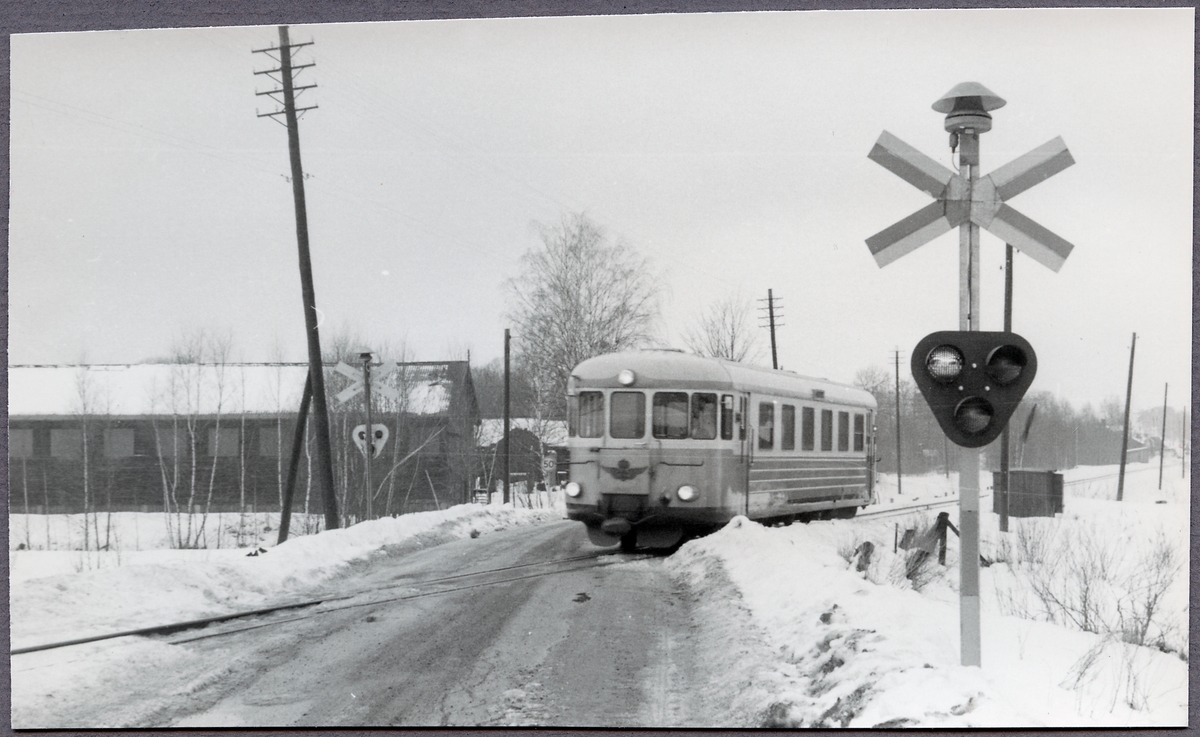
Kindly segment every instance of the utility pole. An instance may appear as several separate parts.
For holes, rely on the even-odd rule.
[[[1136,340],[1136,331],[1132,337],[1127,385],[1127,391],[1125,407],[1123,437],[1121,449],[1117,497],[1118,502],[1123,501],[1124,482],[1127,458],[1127,453],[1130,419],[1130,409]]]
[[[777,326],[783,326],[776,320],[782,318],[782,314],[776,315],[776,304],[777,300],[773,297],[773,290],[768,288],[768,298],[759,302],[766,302],[766,307],[761,309],[766,309],[770,334],[773,368],[777,370],[779,367],[777,356],[776,331]]]
[[[363,377],[366,433],[364,459],[365,503],[365,516],[367,520],[373,519],[373,502],[374,488],[372,476],[372,461],[374,457],[375,433],[372,421],[371,377],[371,364],[372,354],[365,351],[359,354],[363,362]]]
[[[306,425],[312,397],[311,372],[306,378],[294,435],[294,439],[286,484],[284,490],[277,544],[281,544],[287,540],[290,528],[290,518],[300,457],[303,451],[306,435]],[[280,430],[279,443],[282,451],[282,432]]]
[[[900,395],[899,372],[899,350],[894,350],[895,356],[895,397],[896,431],[897,475],[897,495],[902,494],[902,467],[901,444],[901,410]]]
[[[1000,478],[1001,488],[996,491],[1000,515],[999,528],[1001,532],[1009,532],[1009,499],[1010,477],[1010,431],[1007,423],[1001,433],[1000,464]],[[1005,289],[1004,318],[1004,332],[1012,333],[1013,264],[1014,250],[1012,244],[1006,244]]]
[[[504,337],[504,403],[503,426],[503,440],[504,446],[503,469],[504,474],[502,502],[507,505],[510,501],[510,424],[511,420],[510,397],[511,380],[510,375],[510,330],[505,328]]]
[[[298,113],[313,109],[317,106],[297,108],[295,97],[297,92],[312,89],[315,85],[295,86],[294,72],[314,64],[292,65],[292,50],[312,43],[290,44],[287,26],[278,26],[279,46],[255,51],[261,53],[279,52],[278,68],[254,73],[266,75],[281,85],[280,89],[259,93],[283,104],[283,109],[258,115],[263,118],[284,115],[288,134],[291,174],[296,221],[296,231],[304,313],[307,337],[313,416],[316,438],[316,479],[322,493],[326,529],[337,529],[340,525],[333,480],[331,446],[315,296],[309,245],[303,171],[301,161],[298,128]],[[283,95],[282,102],[274,95]]]
[[[1160,471],[1158,485],[1158,490],[1162,489],[1163,474],[1165,455],[1165,434],[1167,415],[1167,401],[1169,384],[1164,383],[1164,390],[1163,414],[1160,438]]]

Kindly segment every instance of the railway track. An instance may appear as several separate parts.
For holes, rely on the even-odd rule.
[[[902,506],[889,508],[884,510],[864,511],[857,514],[855,519],[880,519],[903,516],[917,512],[939,509],[958,505],[958,498],[954,497]],[[991,496],[990,492],[980,496],[981,500]]]
[[[272,617],[268,620],[167,640],[168,644],[179,644],[277,625],[350,609],[408,600],[617,564],[658,557],[654,554],[632,554],[613,551],[600,551],[594,553],[547,561],[539,561],[429,579],[407,581],[348,594],[309,599],[203,618],[175,622],[11,649],[12,656],[79,645],[104,640],[132,636],[166,636],[228,622],[264,617],[292,610],[313,609],[297,616]],[[388,596],[377,596],[382,592],[404,588],[404,593]],[[498,576],[492,579],[476,581],[489,576]]]

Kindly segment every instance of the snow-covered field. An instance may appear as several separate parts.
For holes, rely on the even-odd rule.
[[[952,536],[945,568],[932,559],[916,566],[904,550],[892,551],[897,532],[933,520],[933,511],[900,519],[833,521],[770,529],[741,518],[706,538],[690,541],[664,562],[670,573],[686,583],[715,637],[702,645],[722,671],[713,682],[732,698],[740,726],[956,727],[1185,725],[1187,721],[1188,551],[1189,479],[1169,474],[1160,493],[1155,465],[1131,466],[1122,503],[1115,502],[1115,468],[1069,470],[1065,513],[1054,520],[1012,520],[1012,533],[999,534],[995,516],[984,513],[982,553],[993,563],[982,571],[983,668],[959,666],[957,544]],[[474,505],[363,523],[350,528],[296,537],[274,548],[276,517],[234,518],[237,535],[217,537],[253,546],[191,551],[153,549],[167,540],[161,515],[112,515],[109,539],[120,543],[103,552],[56,549],[10,550],[12,644],[14,648],[266,606],[291,600],[385,545],[407,542],[422,545],[563,518],[562,507],[554,504],[538,509]],[[46,707],[45,694],[61,685],[62,672],[43,667],[43,660],[100,674],[105,662],[128,662],[139,646],[115,647],[109,643],[14,658],[14,703]],[[10,546],[54,548],[82,528],[82,518],[10,515]],[[952,478],[903,478],[903,495],[888,495],[890,478],[880,484],[881,507],[952,493]],[[862,571],[855,551],[872,541],[875,553]]]

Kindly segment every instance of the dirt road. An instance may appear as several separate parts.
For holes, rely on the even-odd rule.
[[[377,603],[362,602],[429,591],[417,583],[448,576],[597,553],[578,523],[562,522],[501,532],[417,550],[395,548],[351,570],[328,592],[378,590],[348,602],[363,605],[246,632],[179,645],[202,650],[206,663],[217,649],[243,665],[195,689],[179,713],[160,716],[162,727],[358,726],[511,726],[642,727],[704,725],[704,704],[694,703],[687,681],[692,672],[693,632],[687,599],[673,587],[660,558],[613,554],[548,568],[516,568],[484,579],[465,577],[438,584],[455,591]],[[483,583],[497,577],[522,578],[497,585]]]

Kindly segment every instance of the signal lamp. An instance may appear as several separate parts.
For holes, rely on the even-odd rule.
[[[618,375],[618,382],[624,386],[632,386],[636,380],[636,375],[634,371],[630,369],[623,369]]]
[[[911,364],[914,380],[948,439],[960,446],[972,448],[981,447],[993,441],[1000,434],[1036,375],[1036,355],[1027,341],[1019,335],[1006,332],[944,331],[931,334],[920,341],[912,354]]]
[[[951,345],[941,345],[930,351],[926,362],[926,368],[931,376],[936,380],[942,383],[949,383],[958,378],[963,368],[963,355],[958,349]]]
[[[993,407],[987,400],[973,396],[965,399],[955,408],[954,417],[955,425],[965,434],[975,436],[986,431],[992,422],[994,414]]]
[[[581,485],[576,482],[569,482],[565,487],[565,491],[568,496],[573,498],[578,497],[582,491]]]
[[[999,385],[1006,386],[1017,380],[1025,367],[1027,360],[1026,355],[1016,346],[1006,344],[992,351],[987,360],[987,374]]]

